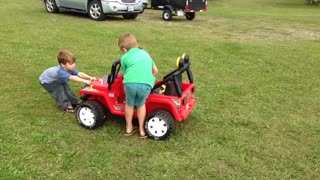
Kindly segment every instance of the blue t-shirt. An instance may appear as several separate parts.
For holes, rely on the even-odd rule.
[[[43,83],[67,83],[71,75],[78,75],[79,71],[78,71],[75,69],[71,71],[67,71],[59,65],[57,66],[56,66],[49,68],[43,72],[39,78],[40,82]]]

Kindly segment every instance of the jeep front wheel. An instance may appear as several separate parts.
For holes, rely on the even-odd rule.
[[[105,108],[100,102],[96,101],[86,101],[82,103],[77,109],[76,115],[78,123],[83,127],[89,129],[94,129],[100,126],[105,122],[106,118],[106,112]]]
[[[163,140],[169,137],[172,133],[175,127],[175,121],[171,114],[167,111],[163,110],[156,110],[148,115],[146,118],[145,125],[145,129],[147,133],[149,136],[150,137],[157,140]]]
[[[104,14],[102,6],[100,1],[96,0],[92,1],[89,5],[88,9],[89,17],[94,20],[100,21],[104,19],[105,19],[105,14]]]

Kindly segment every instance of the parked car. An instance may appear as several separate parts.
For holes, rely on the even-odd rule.
[[[78,12],[88,14],[91,19],[99,21],[105,19],[106,15],[122,15],[126,19],[135,19],[139,14],[143,12],[144,8],[143,2],[140,0],[42,0],[48,13],[56,13],[60,11],[67,11]]]

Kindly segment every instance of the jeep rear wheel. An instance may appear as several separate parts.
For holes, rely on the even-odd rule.
[[[59,10],[56,4],[55,0],[46,0],[45,3],[45,5],[47,12],[52,13],[57,13]]]
[[[171,21],[172,19],[172,14],[170,10],[167,9],[163,11],[163,15],[162,16],[163,20],[167,21]]]
[[[100,102],[96,101],[86,101],[80,105],[77,109],[76,115],[78,123],[83,127],[89,129],[94,129],[102,125],[106,120],[106,112],[105,108]]]
[[[186,13],[186,15],[185,15],[187,20],[193,20],[195,17],[195,13],[193,12],[189,12],[191,13]]]
[[[96,0],[95,0],[93,1],[89,4],[88,10],[89,14],[89,17],[94,20],[100,21],[104,19],[105,19],[105,15],[103,11],[103,9],[100,1]]]
[[[171,114],[167,111],[163,110],[156,110],[148,115],[146,118],[145,125],[145,129],[147,133],[149,136],[150,137],[157,140],[163,140],[169,137],[172,133],[175,127],[175,121]]]

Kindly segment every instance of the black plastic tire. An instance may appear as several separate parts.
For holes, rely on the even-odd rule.
[[[193,12],[189,12],[191,13],[186,13],[186,15],[185,15],[187,20],[193,20],[195,17],[195,13]]]
[[[152,138],[156,140],[162,140],[166,139],[170,137],[175,128],[175,121],[173,117],[168,111],[162,110],[156,110],[148,115],[146,118],[145,124],[145,128],[146,132],[150,138]]]
[[[128,19],[132,20],[137,18],[138,14],[124,14],[122,15],[124,19]]]
[[[171,21],[172,19],[172,12],[170,10],[166,9],[163,11],[162,19],[163,17],[163,20],[167,21]]]
[[[56,4],[55,0],[46,0],[45,3],[45,7],[48,13],[55,13],[59,12],[59,10]]]
[[[83,127],[89,129],[94,129],[102,125],[103,125],[107,118],[106,113],[107,115],[105,107],[99,102],[97,101],[85,101],[77,108],[76,117],[79,124]]]
[[[88,7],[88,13],[90,18],[97,21],[100,21],[105,19],[105,14],[104,14],[102,6],[100,1],[96,0],[95,0],[91,2]]]

